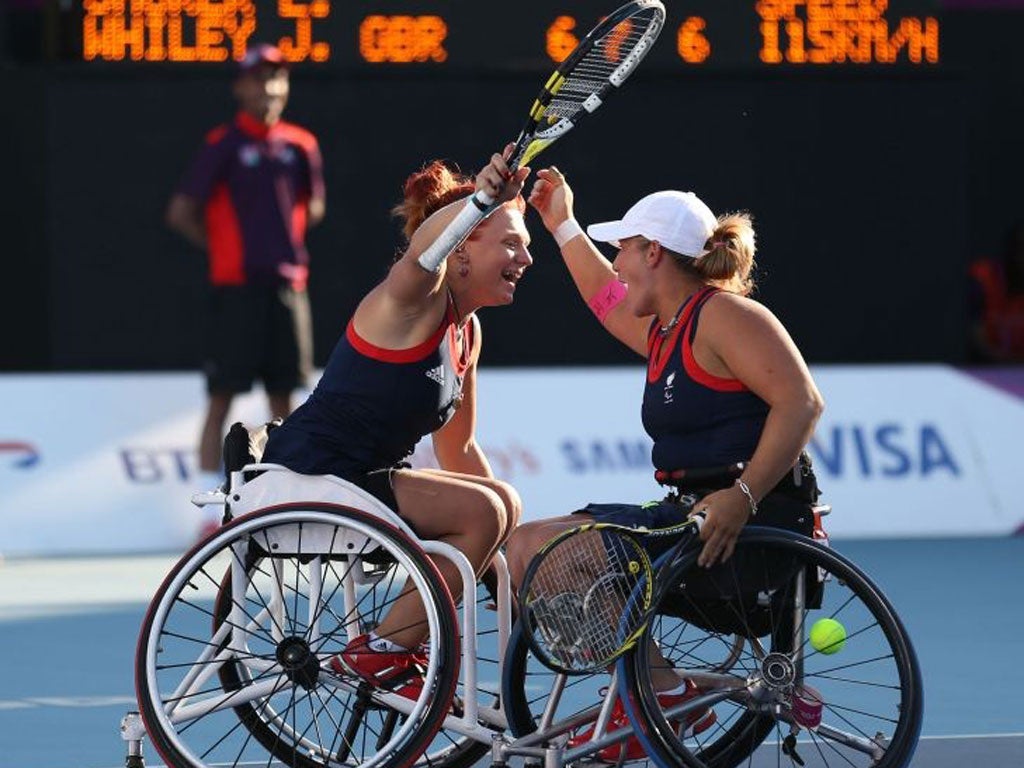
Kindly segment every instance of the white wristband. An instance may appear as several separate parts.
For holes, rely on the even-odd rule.
[[[477,193],[469,198],[455,217],[439,235],[417,258],[418,263],[426,272],[435,273],[440,271],[441,265],[455,248],[464,241],[485,216],[489,209],[490,204],[489,199],[482,193]]]
[[[561,248],[572,239],[584,233],[583,229],[574,218],[569,218],[560,224],[552,234],[559,248]]]

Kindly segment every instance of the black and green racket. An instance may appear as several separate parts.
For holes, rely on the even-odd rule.
[[[634,0],[617,9],[594,27],[550,76],[529,110],[529,116],[516,141],[508,162],[511,172],[530,162],[535,156],[571,130],[586,116],[596,111],[613,92],[628,78],[651,49],[665,22],[665,9],[661,0]],[[435,263],[452,251],[473,227],[492,210],[494,199],[479,190],[472,197],[472,205],[465,205],[442,236],[427,248],[420,260]]]
[[[657,605],[678,569],[673,566],[688,545],[699,546],[698,537],[705,516],[700,512],[679,525],[657,529],[635,528],[608,523],[589,523],[564,531],[545,544],[529,564],[520,591],[520,616],[530,648],[540,661],[553,670],[564,674],[588,674],[602,670],[637,643],[647,625],[652,607]],[[646,547],[658,539],[659,549],[669,550],[657,559],[665,565],[654,568]]]

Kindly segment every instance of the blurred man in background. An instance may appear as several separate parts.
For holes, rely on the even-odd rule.
[[[289,94],[289,70],[279,48],[264,44],[251,47],[241,62],[232,88],[239,110],[233,121],[211,130],[171,199],[164,217],[169,227],[209,254],[209,321],[205,335],[204,366],[209,398],[199,444],[200,479],[204,490],[221,485],[221,451],[225,424],[234,395],[250,390],[255,379],[263,381],[272,417],[284,417],[291,411],[293,390],[304,386],[312,366],[312,334],[309,302],[306,290],[309,258],[305,245],[306,228],[321,221],[325,211],[325,190],[318,142],[309,131],[281,119]],[[217,520],[205,520],[204,531],[216,526]]]
[[[970,344],[972,362],[999,364],[1024,364],[1024,222],[1018,222],[1007,232],[1002,253],[999,258],[978,259],[971,264],[969,269],[970,283],[969,308],[972,320]]]

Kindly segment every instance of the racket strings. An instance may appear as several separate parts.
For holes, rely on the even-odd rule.
[[[624,63],[649,35],[651,28],[661,19],[658,11],[650,9],[622,21],[602,36],[584,56],[578,66],[581,72],[591,73],[592,78],[599,76],[606,79],[620,66]]]
[[[637,599],[635,588],[646,572],[638,559],[645,557],[636,542],[617,538],[596,529],[568,537],[547,553],[534,574],[527,596],[527,605],[535,638],[553,661],[568,670],[586,671],[601,667],[616,655],[623,641],[621,627],[636,625],[645,608],[643,601]]]
[[[646,16],[642,14],[620,23],[597,41],[566,75],[566,79],[549,105],[546,112],[549,118],[569,118],[578,113],[587,99],[606,88],[613,74],[639,45],[643,42],[654,19],[653,15]]]

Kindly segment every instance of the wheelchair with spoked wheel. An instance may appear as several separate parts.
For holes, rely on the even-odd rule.
[[[818,542],[774,529],[749,527],[740,538],[735,556],[710,579],[696,569],[694,548],[674,588],[659,605],[642,641],[605,674],[569,676],[549,670],[532,656],[522,630],[515,625],[507,566],[499,554],[488,584],[477,584],[470,563],[449,544],[421,540],[395,512],[352,484],[331,476],[303,476],[250,457],[231,465],[225,489],[197,498],[197,502],[225,505],[225,525],[184,554],[159,587],[143,622],[136,657],[136,690],[145,730],[168,766],[200,768],[251,765],[463,768],[488,757],[497,766],[515,758],[557,766],[613,761],[670,766],[807,765],[906,766],[917,742],[922,712],[920,672],[907,634],[887,599],[855,565]],[[417,652],[424,660],[422,689],[415,699],[334,670],[329,663],[352,639],[373,629],[403,591],[414,591],[426,616],[427,639]],[[665,707],[655,692],[646,648],[653,642],[678,676],[692,681],[701,693],[684,703]],[[841,622],[847,635],[841,649],[817,651],[809,642],[810,627],[820,617]],[[436,566],[437,557],[457,565],[466,598],[457,607]],[[694,737],[678,724],[698,708],[715,711],[715,724]],[[613,722],[619,697],[635,727]]]

